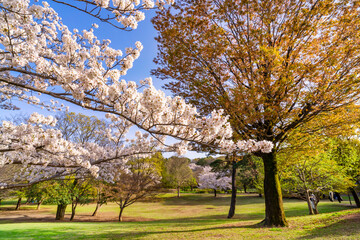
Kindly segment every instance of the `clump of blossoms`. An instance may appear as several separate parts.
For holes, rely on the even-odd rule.
[[[207,167],[204,167],[202,172],[199,176],[199,188],[206,189],[223,190],[230,189],[231,187],[231,178],[230,178],[226,176],[222,173],[217,172],[213,172],[211,167],[209,166],[205,166]]]
[[[207,166],[203,167],[192,163],[188,165],[192,170],[198,174],[197,180],[198,182],[199,188],[206,189],[213,189],[215,194],[217,190],[226,190],[231,188],[231,178],[225,175],[227,174],[223,172],[214,172],[210,166]]]

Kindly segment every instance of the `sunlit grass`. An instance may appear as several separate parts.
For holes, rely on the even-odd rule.
[[[326,238],[351,239],[360,239],[360,228],[358,228],[360,211],[349,207],[345,204],[340,204],[336,202],[322,201],[319,205],[320,214],[316,216],[307,216],[308,212],[306,202],[292,199],[284,199],[284,206],[290,226],[286,228],[263,228],[258,224],[264,217],[264,200],[254,195],[240,195],[237,200],[236,216],[232,219],[226,219],[230,200],[229,195],[221,195],[215,198],[210,194],[186,194],[179,198],[169,195],[160,196],[158,200],[151,202],[139,202],[127,208],[124,213],[125,217],[142,218],[148,221],[115,223],[119,207],[113,203],[107,204],[100,209],[100,215],[105,214],[113,217],[114,222],[20,222],[2,221],[0,212],[0,239],[322,239]],[[90,215],[95,207],[94,203],[83,206],[78,206],[77,216]],[[56,206],[44,205],[40,213],[55,215]],[[11,202],[4,202],[3,208],[15,207],[16,200]],[[27,206],[27,208],[36,208],[36,206]],[[66,213],[71,213],[69,207]],[[30,210],[20,210],[23,213]]]

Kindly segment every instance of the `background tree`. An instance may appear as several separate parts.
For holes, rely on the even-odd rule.
[[[47,191],[46,189],[52,185],[46,182],[42,182],[40,183],[34,184],[28,187],[27,186],[26,195],[27,199],[28,199],[37,203],[37,210],[39,210],[41,205],[47,197]]]
[[[227,173],[215,172],[211,170],[213,169],[209,166],[205,167],[204,166],[202,173],[200,174],[198,184],[199,182],[199,188],[208,189],[212,189],[214,192],[214,197],[218,196],[217,195],[217,190],[226,190],[231,188],[231,178],[230,178],[224,175]]]
[[[238,172],[237,177],[239,185],[243,187],[245,194],[249,188],[254,188],[259,179],[260,171],[262,171],[262,169],[258,167],[259,158],[255,156],[251,155],[245,155],[242,159],[242,160],[238,162],[237,166]]]
[[[357,207],[360,207],[360,202],[359,198],[357,194],[356,188],[359,182],[360,170],[360,143],[356,136],[352,138],[350,137],[340,138],[332,139],[331,143],[328,150],[328,153],[331,158],[336,161],[337,164],[343,168],[347,175],[350,177],[353,184],[349,189],[355,201]]]
[[[56,204],[57,206],[56,216],[55,219],[58,220],[64,220],[65,214],[66,209],[68,205],[72,203],[72,196],[70,191],[69,190],[72,184],[65,180],[66,181],[57,181],[53,180],[52,182],[51,180],[51,186],[46,189],[47,191],[47,199],[43,202],[45,203]]]
[[[71,221],[75,218],[76,208],[80,203],[81,205],[86,204],[91,202],[91,201],[94,197],[96,193],[96,189],[92,186],[92,182],[88,179],[75,178],[71,183],[67,183],[72,185],[69,188],[69,189],[71,196],[72,201],[71,202],[71,206],[72,210],[70,220]]]
[[[96,190],[96,206],[92,216],[97,216],[98,212],[102,205],[106,204],[111,196],[107,195],[105,190],[106,188],[106,182],[97,180],[93,180],[93,185]]]
[[[27,197],[26,196],[26,188],[23,188],[19,189],[15,191],[14,190],[14,195],[16,196],[18,200],[16,205],[15,210],[20,210],[20,208],[22,204],[23,198]]]
[[[300,152],[289,156],[279,155],[279,161],[281,164],[281,168],[280,172],[282,185],[284,190],[295,194],[306,201],[308,205],[310,215],[319,213],[317,206],[323,194],[326,194],[330,191],[343,192],[345,191],[354,184],[346,173],[346,170],[336,162],[329,153],[323,151],[319,153],[309,152]]]
[[[174,187],[177,189],[177,196],[180,197],[180,189],[185,186],[189,184],[189,182],[193,177],[192,171],[191,170],[189,166],[190,161],[186,158],[183,158],[174,156],[169,158],[168,158],[165,164],[165,173],[163,176],[164,180],[169,186]]]
[[[129,161],[124,168],[118,170],[115,182],[111,184],[106,184],[106,193],[110,198],[118,204],[120,209],[118,221],[119,220],[121,223],[124,209],[139,200],[142,199],[150,198],[157,194],[160,186],[160,173],[156,167],[156,162],[153,162],[151,158],[136,158]]]
[[[81,113],[67,112],[62,112],[56,116],[57,121],[56,128],[62,132],[64,139],[69,140],[82,144],[93,142],[103,145],[109,144],[109,140],[107,139],[106,135],[102,134],[108,128],[110,128],[109,123],[103,120],[101,120],[94,116],[88,116]]]
[[[276,155],[283,143],[296,127],[317,118],[320,114],[332,111],[355,102],[359,99],[359,88],[360,82],[357,73],[360,67],[359,54],[360,50],[359,39],[359,10],[357,2],[320,0],[316,1],[297,0],[293,1],[269,1],[203,0],[197,1],[183,0],[177,1],[175,6],[159,13],[152,21],[159,33],[157,38],[159,49],[158,56],[155,60],[159,67],[152,73],[163,79],[172,79],[165,87],[198,107],[203,114],[208,114],[213,109],[223,108],[230,117],[231,126],[236,133],[235,138],[245,139],[268,140],[274,143],[275,147],[271,153],[257,154],[263,159],[264,167],[265,218],[264,223],[269,226],[283,226],[287,225],[283,207]]]

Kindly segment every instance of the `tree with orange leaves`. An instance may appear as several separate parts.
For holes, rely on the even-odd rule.
[[[269,140],[276,144],[272,152],[257,154],[263,159],[265,172],[264,186],[266,213],[264,224],[268,226],[287,226],[283,208],[282,195],[279,181],[276,154],[283,147],[286,140],[296,128],[317,119],[319,115],[326,114],[354,103],[360,98],[360,79],[358,73],[360,69],[360,16],[359,1],[301,0],[250,1],[236,0],[177,0],[176,4],[159,13],[153,20],[156,29],[159,52],[155,62],[159,67],[152,72],[158,77],[171,80],[165,87],[198,107],[202,113],[210,113],[212,109],[225,109],[226,114],[230,115],[231,126],[237,134],[236,138],[243,139]]]

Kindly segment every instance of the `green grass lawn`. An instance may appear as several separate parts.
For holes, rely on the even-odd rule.
[[[118,209],[117,205],[112,203],[104,206],[100,209],[100,220],[103,215],[114,222],[71,222],[67,220],[63,222],[48,222],[29,220],[5,219],[4,213],[9,211],[0,210],[0,239],[360,239],[360,210],[352,208],[348,205],[335,202],[323,201],[319,203],[319,210],[321,214],[309,217],[306,202],[292,199],[284,199],[284,206],[290,226],[286,228],[263,228],[258,224],[264,217],[264,199],[251,195],[242,194],[238,196],[236,214],[232,220],[226,218],[230,200],[230,195],[221,195],[215,198],[210,194],[185,194],[179,199],[169,193],[160,197],[156,202],[139,202],[124,210],[125,219],[133,222],[115,222],[117,217]],[[33,210],[36,206],[26,206],[18,212],[13,211],[9,213],[27,216],[34,214],[54,218],[56,206],[44,205],[39,212]],[[95,208],[93,204],[78,207],[76,219],[91,218],[90,215]],[[7,201],[2,206],[3,210],[13,207],[16,201]],[[133,221],[139,219],[143,221]]]

